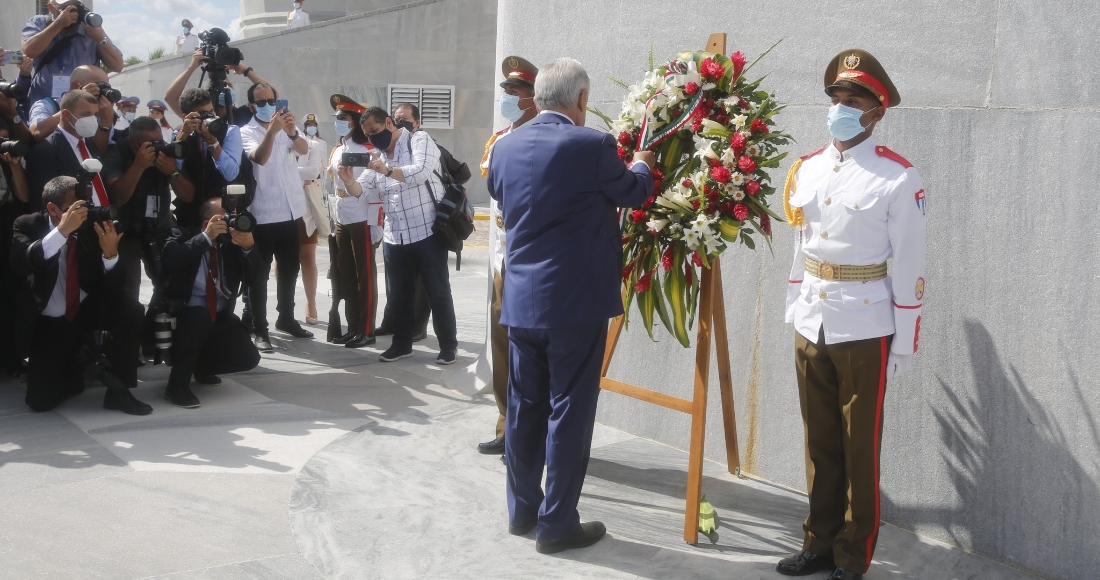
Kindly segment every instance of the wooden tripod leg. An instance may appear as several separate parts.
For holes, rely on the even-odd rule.
[[[699,506],[701,497],[702,477],[709,370],[714,291],[716,280],[711,269],[704,269],[700,280],[701,290],[699,313],[699,327],[696,348],[696,369],[692,407],[691,434],[689,450],[688,480],[687,484],[684,538],[687,543],[695,545],[698,540]]]
[[[716,258],[711,266],[716,280],[713,302],[714,334],[720,389],[728,469],[731,474],[739,474],[740,466],[739,450],[737,436],[735,406],[732,391],[732,378],[724,302],[723,288],[719,263]]]
[[[601,367],[601,378],[606,376],[620,336],[624,322],[625,315],[621,315],[611,320],[608,330],[608,334],[605,346],[605,351],[603,361]]]

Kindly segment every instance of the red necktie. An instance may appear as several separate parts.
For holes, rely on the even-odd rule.
[[[96,205],[103,207],[110,205],[105,189],[99,174],[96,174],[93,180],[93,187],[97,195],[98,202]],[[82,156],[82,160],[86,160],[90,158],[89,152],[82,138],[77,141],[78,145],[78,148]]]
[[[217,308],[216,279],[215,274],[218,268],[216,248],[210,248],[208,255],[208,264],[206,284],[206,306],[212,320],[216,320]]]
[[[80,302],[79,268],[77,261],[77,254],[76,239],[75,235],[70,235],[67,241],[66,260],[65,301],[66,299],[65,317],[70,321],[74,320],[79,310]]]

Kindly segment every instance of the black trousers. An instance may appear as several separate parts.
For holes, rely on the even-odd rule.
[[[377,268],[375,260],[375,250],[370,241],[369,227],[365,221],[351,224],[336,224],[336,242],[338,247],[339,273],[340,296],[345,302],[345,315],[349,330],[358,333],[373,334],[377,307]]]
[[[34,411],[48,411],[58,406],[63,400],[84,390],[83,365],[76,359],[80,347],[91,342],[93,330],[105,330],[111,332],[111,339],[104,346],[105,353],[112,366],[112,372],[129,388],[137,387],[136,354],[140,341],[143,310],[140,304],[121,293],[115,293],[108,301],[91,295],[82,302],[77,317],[71,322],[64,317],[37,316],[31,335],[28,368],[26,403]]]
[[[432,312],[427,290],[421,277],[418,273],[414,283],[413,298],[413,324],[414,334],[425,334]],[[393,306],[394,301],[391,297],[393,291],[390,286],[388,270],[385,274],[385,280],[387,292],[387,303],[384,309],[382,323],[378,326],[393,334],[395,327],[393,322],[395,318]]]
[[[256,247],[262,257],[262,265],[255,280],[250,281],[248,296],[253,325],[256,331],[266,331],[268,327],[267,312],[267,291],[272,259],[278,263],[277,290],[277,308],[279,320],[294,320],[294,300],[297,278],[300,270],[298,226],[296,220],[282,222],[257,225],[253,233]]]
[[[217,313],[217,320],[211,320],[209,313],[205,307],[184,307],[177,313],[171,353],[173,364],[168,383],[169,388],[188,386],[193,375],[207,376],[247,371],[256,367],[260,359],[259,353],[252,341],[249,332],[239,318],[230,309]]]

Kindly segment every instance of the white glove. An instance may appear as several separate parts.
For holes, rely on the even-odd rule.
[[[887,382],[899,377],[906,372],[911,369],[913,362],[914,355],[900,355],[891,351],[888,358],[887,365],[886,376]]]

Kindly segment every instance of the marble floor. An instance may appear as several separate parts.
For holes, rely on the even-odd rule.
[[[437,347],[433,336],[416,345],[416,356],[389,365],[376,360],[390,340],[383,337],[376,348],[350,350],[317,340],[295,340],[273,331],[276,350],[251,372],[226,376],[219,387],[194,386],[203,407],[192,410],[174,408],[161,398],[168,369],[150,364],[140,369],[137,396],[155,407],[151,416],[133,417],[101,409],[103,390],[95,385],[51,413],[31,414],[22,403],[24,385],[10,380],[0,381],[0,579],[197,579],[442,578],[774,578],[774,559],[797,548],[805,496],[758,481],[734,478],[716,464],[706,464],[705,492],[718,511],[719,530],[694,548],[681,541],[685,453],[600,426],[580,508],[583,518],[604,520],[610,535],[592,548],[550,556],[537,555],[532,540],[506,534],[503,467],[496,457],[479,456],[473,446],[490,435],[496,412],[490,396],[478,393],[484,328],[487,254],[477,243],[463,254],[463,270],[451,273],[461,342],[458,365],[443,368],[434,364]],[[1020,572],[886,525],[870,578],[1027,578]],[[327,311],[327,281],[321,278],[318,306]],[[328,263],[322,245],[317,261]],[[312,329],[323,339],[324,325]]]

